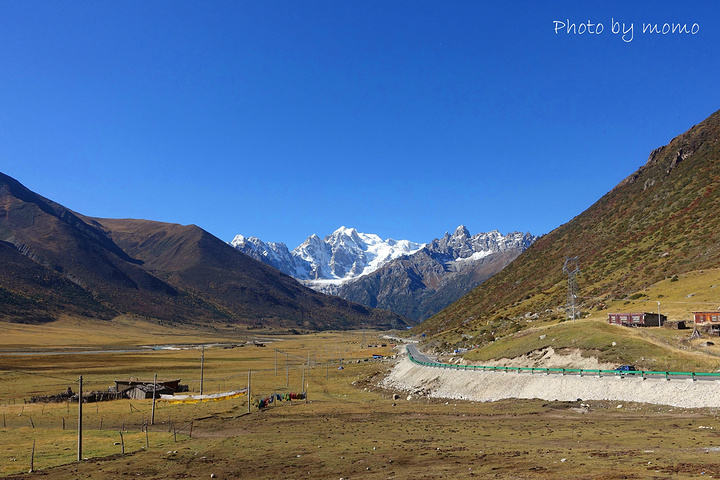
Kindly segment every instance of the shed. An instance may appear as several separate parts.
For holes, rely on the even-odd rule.
[[[608,313],[608,322],[612,324],[633,327],[639,326],[643,327],[658,326],[663,326],[667,319],[667,316],[656,313],[650,313],[645,312],[641,313]]]
[[[684,320],[681,320],[677,321],[666,321],[663,326],[666,328],[672,329],[676,329],[680,330],[688,328],[685,321]]]
[[[709,312],[693,312],[694,318],[694,322],[696,327],[700,327],[712,334],[720,334],[720,311],[711,311]]]
[[[114,391],[118,398],[129,398],[133,399],[152,398],[152,392],[155,385],[153,381],[123,380],[116,380]],[[188,385],[179,385],[180,379],[167,381],[158,381],[156,385],[156,390],[157,394],[170,394],[188,391]]]
[[[155,391],[155,397],[158,398],[162,395],[171,395],[175,392],[168,387],[157,384],[156,386],[152,384],[142,384],[140,385],[136,385],[122,392],[123,397],[135,400],[144,399],[149,399],[153,398],[153,391]]]

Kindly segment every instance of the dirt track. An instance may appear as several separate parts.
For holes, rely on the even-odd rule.
[[[475,401],[493,401],[509,398],[537,399],[567,401],[584,400],[606,400],[622,402],[641,402],[689,408],[720,407],[720,381],[680,379],[669,380],[650,378],[646,379],[629,377],[588,377],[489,371],[463,371],[420,366],[412,363],[405,354],[382,383],[385,388],[407,392],[411,395],[424,395],[435,398],[459,399]]]

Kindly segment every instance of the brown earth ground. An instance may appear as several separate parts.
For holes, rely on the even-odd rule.
[[[715,409],[684,409],[635,403],[508,400],[480,403],[413,398],[393,399],[393,393],[376,386],[391,368],[391,361],[362,361],[373,353],[390,353],[390,347],[360,347],[361,333],[288,336],[266,347],[212,348],[205,351],[206,393],[246,385],[249,367],[254,401],[273,392],[299,391],[308,357],[311,368],[305,370],[309,401],[280,402],[262,411],[252,404],[249,415],[246,398],[189,405],[157,404],[156,420],[146,436],[140,427],[151,415],[151,400],[124,400],[84,405],[83,462],[76,462],[77,434],[77,405],[63,404],[25,404],[30,394],[61,392],[81,369],[91,384],[106,385],[123,371],[145,376],[159,369],[161,378],[179,371],[189,379],[197,369],[198,351],[167,351],[143,354],[114,354],[109,357],[77,356],[0,356],[0,474],[8,478],[147,478],[326,478],[331,479],[528,478],[553,479],[561,477],[585,479],[644,478],[720,478],[720,412]],[[125,455],[120,455],[120,430],[124,431]],[[284,352],[275,370],[275,347]],[[336,362],[340,355],[344,360],[342,371]],[[28,473],[32,459],[35,473]]]

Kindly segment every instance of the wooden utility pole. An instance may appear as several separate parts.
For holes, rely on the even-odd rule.
[[[78,410],[78,434],[77,457],[78,462],[82,461],[82,411],[83,379],[81,374],[79,377]]]
[[[286,387],[289,387],[289,359],[287,351],[286,354]]]
[[[202,346],[201,349],[201,363],[200,384],[200,395],[204,394],[203,393],[204,370],[204,346]]]
[[[250,413],[250,404],[251,384],[251,369],[249,369],[248,374],[248,380],[247,393],[248,413]]]
[[[277,370],[277,352],[277,348],[275,348],[275,375],[276,377],[278,373]]]
[[[151,418],[151,425],[154,425],[155,412],[156,400],[157,375],[157,372],[154,376],[153,393],[152,409]]]
[[[31,455],[30,468],[29,472],[32,473],[34,472],[34,462],[35,444],[35,440],[33,440],[33,444],[31,452]]]

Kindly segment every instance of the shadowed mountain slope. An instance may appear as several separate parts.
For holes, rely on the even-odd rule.
[[[686,272],[720,266],[720,112],[716,112],[704,121],[651,153],[646,163],[581,214],[538,240],[506,268],[470,293],[419,326],[419,330],[431,334],[443,333],[450,341],[457,341],[463,335],[472,335],[476,338],[491,338],[490,329],[496,335],[524,328],[528,318],[541,320],[566,318],[567,278],[562,268],[566,257],[577,257],[581,270],[578,279],[578,304],[583,312],[602,310],[609,299],[623,298],[662,279]]]
[[[8,175],[0,174],[0,255],[3,262],[3,274],[0,278],[0,316],[13,321],[50,320],[67,313],[108,319],[126,313],[182,323],[208,323],[217,322],[288,328],[299,327],[315,329],[356,327],[362,324],[390,326],[391,320],[404,323],[398,315],[372,309],[318,293],[301,285],[291,278],[243,254],[196,226],[185,226],[142,220],[106,220],[84,217],[29,190]]]
[[[415,320],[425,319],[440,311],[445,307],[500,271],[521,253],[520,248],[496,252],[477,260],[465,262],[449,262],[445,261],[428,248],[424,248],[414,254],[396,259],[380,269],[355,281],[340,286],[336,293],[341,297],[361,304],[393,311]]]

